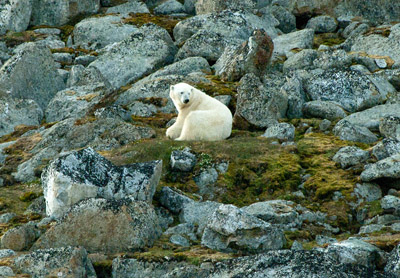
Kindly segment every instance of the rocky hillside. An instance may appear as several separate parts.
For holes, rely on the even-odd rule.
[[[177,277],[211,277],[285,278],[400,277],[400,23],[400,2],[391,0],[223,0],[27,0],[0,1],[0,277],[111,277],[116,278]],[[234,116],[233,134],[226,140],[214,142],[184,142],[167,139],[164,131],[175,122],[176,110],[169,96],[169,87],[180,82],[188,83],[227,105]]]

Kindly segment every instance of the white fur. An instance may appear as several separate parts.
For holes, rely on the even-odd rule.
[[[232,128],[232,115],[229,109],[221,102],[207,95],[201,91],[185,83],[180,83],[170,87],[170,96],[175,106],[179,113],[176,121],[171,127],[167,129],[166,134],[169,138],[181,141],[186,140],[196,140],[213,141],[226,139],[230,136]]]

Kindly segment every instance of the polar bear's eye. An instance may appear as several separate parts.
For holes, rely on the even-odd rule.
[[[183,92],[180,92],[181,95],[183,95]]]

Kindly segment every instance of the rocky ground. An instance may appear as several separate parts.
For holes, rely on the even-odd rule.
[[[281,277],[400,277],[400,23],[400,2],[385,0],[347,1],[301,0],[146,0],[112,0],[0,1],[0,277]],[[165,132],[177,115],[169,95],[169,85],[186,82],[225,103],[235,116],[232,137],[220,142],[180,142],[166,139]]]

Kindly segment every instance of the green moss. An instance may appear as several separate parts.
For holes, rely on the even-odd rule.
[[[128,24],[132,24],[138,27],[148,23],[152,23],[157,25],[167,30],[172,37],[173,33],[173,30],[175,26],[179,21],[183,19],[184,18],[177,18],[169,16],[163,15],[155,15],[147,13],[135,13],[137,14],[132,14],[127,18],[123,19],[123,23]]]
[[[36,192],[29,191],[24,193],[18,198],[23,202],[29,202],[37,198],[38,196],[39,198],[39,194]]]
[[[367,216],[368,218],[372,218],[378,215],[379,215],[383,214],[383,210],[381,206],[381,204],[379,200],[374,200],[376,201],[366,202],[362,204],[358,207],[358,210],[365,209],[367,209]]]
[[[233,258],[235,256],[233,254],[229,254],[223,253],[200,246],[198,242],[189,247],[183,247],[175,245],[169,242],[169,236],[163,236],[158,240],[156,241],[153,247],[147,248],[141,252],[137,252],[129,254],[129,258],[130,257],[143,261],[158,262],[163,262],[167,259],[168,260],[183,261],[196,265],[200,265],[203,261],[213,261],[215,262],[227,259]]]
[[[312,176],[306,181],[304,185],[306,189],[311,190],[315,193],[315,200],[325,199],[330,198],[335,191],[340,191],[344,196],[349,196],[352,191],[355,184],[358,180],[358,177],[351,172],[339,168],[331,158],[341,147],[349,145],[357,145],[365,148],[366,144],[356,144],[352,142],[343,141],[332,135],[327,135],[323,133],[313,133],[302,136],[304,137],[297,142],[302,167]]]
[[[318,49],[320,45],[324,45],[331,46],[337,45],[342,43],[346,40],[340,36],[336,33],[323,33],[321,34],[315,34],[313,44],[313,48]]]

